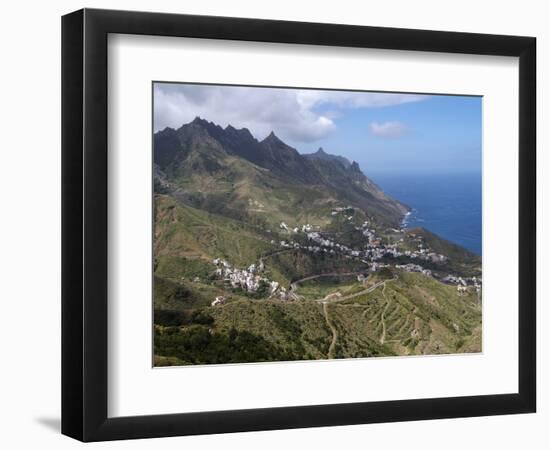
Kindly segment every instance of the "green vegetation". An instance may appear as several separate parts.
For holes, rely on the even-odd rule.
[[[195,324],[198,325],[211,325],[215,322],[212,316],[200,309],[196,310],[184,310],[180,311],[174,310],[164,310],[158,309],[154,311],[154,322],[155,324],[167,327],[182,326]]]
[[[155,309],[170,310],[180,310],[205,306],[209,306],[213,298],[218,295],[222,295],[225,291],[221,288],[211,284],[195,283],[187,281],[183,282],[176,282],[156,276],[154,278],[154,303]]]
[[[300,283],[296,293],[306,300],[310,300],[319,299],[335,293],[339,293],[343,296],[359,292],[365,288],[362,283],[356,281],[356,276],[346,276],[342,277],[330,276],[325,277],[321,277],[305,281]]]
[[[455,289],[423,275],[400,272],[397,279],[378,276],[377,283],[383,278],[386,282],[371,291],[348,300],[329,302],[326,307],[330,323],[338,333],[333,357],[339,358],[448,353],[481,351],[481,309],[475,295],[459,296]],[[157,356],[175,357],[190,364],[215,364],[225,362],[242,362],[251,357],[248,361],[267,361],[313,359],[327,359],[333,333],[325,321],[322,303],[314,301],[284,303],[273,301],[258,301],[241,299],[219,307],[208,307],[197,310],[171,311],[155,311],[156,334],[155,339],[155,352]],[[321,296],[336,286],[325,279],[323,282],[309,282],[306,290],[312,288]],[[362,292],[360,283],[346,284],[347,294]]]
[[[212,308],[211,313],[215,320],[216,329],[223,330],[227,332],[233,328],[243,331],[247,330],[262,337],[285,354],[288,360],[309,359],[318,359],[326,357],[331,334],[325,323],[321,304],[306,302],[285,303],[274,301],[241,301],[228,304],[221,308]]]
[[[389,267],[382,267],[377,273],[377,279],[383,281],[393,279],[395,275],[394,274],[394,270],[393,270]]]
[[[455,287],[446,285],[422,274],[400,273],[397,279],[387,281],[385,285],[361,297],[344,302],[341,306],[365,307],[360,315],[368,323],[362,332],[374,339],[382,337],[384,322],[385,326],[384,344],[398,354],[428,354],[461,352],[465,350],[464,342],[468,340],[470,352],[481,351],[481,341],[470,340],[470,336],[481,321],[481,308],[475,294],[460,296]],[[339,309],[334,312],[345,322],[347,331],[346,335],[349,340],[354,334],[358,326],[354,315],[344,309]]]
[[[423,228],[410,229],[409,232],[422,237],[425,244],[435,252],[445,255],[450,259],[443,264],[433,264],[428,263],[424,264],[426,268],[447,273],[455,274],[464,277],[481,276],[481,257],[460,246],[446,240],[434,234]]]
[[[277,253],[265,258],[265,262],[268,268],[268,274],[270,278],[288,285],[292,281],[294,281],[315,274],[343,273],[360,272],[365,270],[365,264],[353,259],[349,259],[341,256],[328,254],[313,254],[298,250],[290,250],[283,252]]]
[[[260,143],[244,130],[222,129],[199,119],[177,130],[165,130],[155,135],[154,258],[154,366],[163,366],[431,354],[481,351],[481,303],[473,286],[459,292],[456,285],[443,284],[445,275],[469,277],[481,275],[481,258],[421,228],[404,232],[396,228],[407,208],[380,191],[360,170],[358,165],[323,153],[304,158],[273,135]],[[254,289],[231,278],[238,274],[249,281],[261,276]],[[332,241],[321,245],[310,233],[315,232]],[[433,259],[417,252],[428,247]],[[424,274],[404,271],[428,269]],[[421,263],[421,268],[401,267]],[[385,246],[401,253],[392,254]]]
[[[160,276],[171,279],[188,279],[192,280],[197,278],[205,280],[211,277],[215,268],[211,263],[201,259],[195,259],[171,255],[159,255],[156,260],[156,268],[155,273]]]
[[[160,328],[155,328],[155,357],[162,357],[169,354],[171,358],[176,358],[180,365],[191,364],[211,364],[257,362],[289,359],[286,354],[263,338],[247,331],[238,331],[232,328],[228,333],[210,332],[205,326],[192,326],[182,329],[176,327]]]
[[[213,257],[229,258],[235,265],[246,265],[255,260],[262,254],[272,249],[267,236],[261,234],[259,230],[253,226],[229,218],[199,210],[177,202],[174,198],[167,196],[155,196],[155,256],[157,260],[157,274],[168,277],[176,275],[180,271],[197,276],[206,276],[207,268],[205,264],[211,262]],[[188,265],[189,260],[193,260],[192,265]]]

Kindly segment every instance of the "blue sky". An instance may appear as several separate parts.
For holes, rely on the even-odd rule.
[[[393,93],[309,90],[248,87],[196,85],[168,83],[154,83],[154,131],[168,127],[176,128],[198,116],[223,126],[230,124],[237,128],[247,127],[257,139],[261,140],[272,131],[303,154],[313,152],[321,147],[329,153],[341,155],[358,162],[365,174],[402,173],[458,173],[481,172],[481,97],[474,97]]]
[[[319,142],[327,152],[335,152],[357,161],[365,172],[428,172],[432,170],[450,172],[479,172],[481,168],[481,109],[482,99],[478,97],[450,96],[430,96],[420,101],[377,108],[361,108],[346,110],[336,121],[336,130]],[[316,142],[301,144],[301,150],[306,152],[315,151],[318,146]],[[383,132],[382,124],[395,124],[395,133]],[[379,125],[374,131],[370,125],[374,123]]]

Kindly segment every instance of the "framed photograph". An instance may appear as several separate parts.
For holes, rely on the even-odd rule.
[[[62,17],[62,206],[62,433],[83,441],[93,441],[536,412],[535,308],[536,38],[309,23],[84,9]]]

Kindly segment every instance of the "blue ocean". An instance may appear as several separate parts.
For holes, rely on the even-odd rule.
[[[481,174],[408,174],[404,174],[373,174],[367,175],[378,184],[384,192],[412,208],[411,214],[405,219],[404,226],[408,228],[423,227],[446,239],[462,246],[479,255],[482,251],[482,205]]]

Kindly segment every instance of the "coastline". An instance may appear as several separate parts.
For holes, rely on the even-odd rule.
[[[408,229],[421,227],[455,244],[465,248],[479,256],[482,256],[482,227],[481,221],[482,209],[481,186],[481,175],[477,173],[455,174],[412,174],[404,175],[392,173],[378,174],[373,175],[376,182],[387,195],[401,203],[406,205],[410,208],[403,216],[400,225],[402,229]]]

